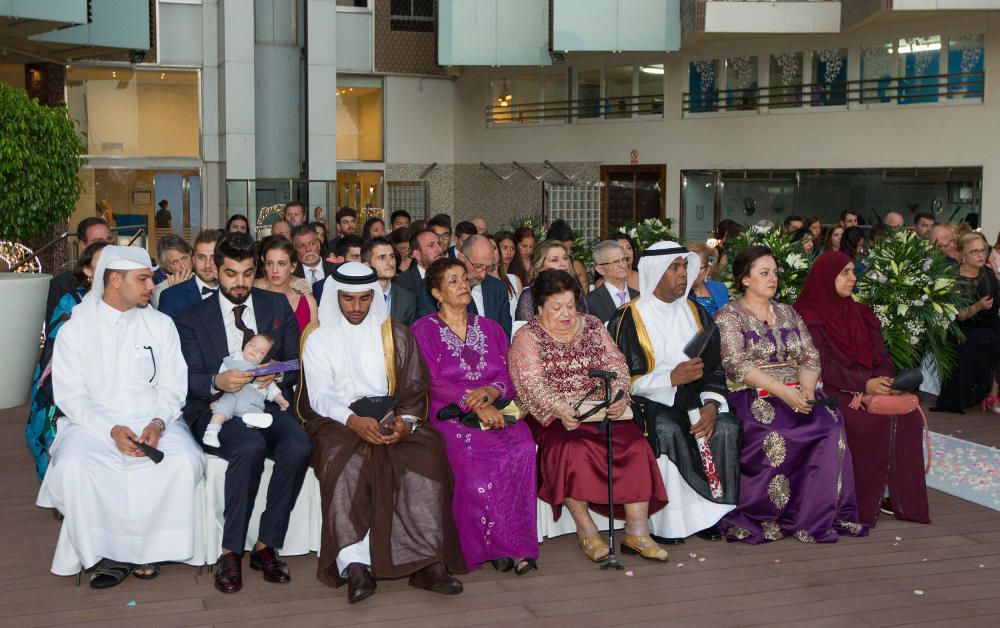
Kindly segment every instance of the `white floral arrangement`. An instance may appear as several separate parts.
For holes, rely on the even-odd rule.
[[[630,222],[625,224],[614,232],[627,234],[633,241],[636,255],[640,254],[653,244],[662,241],[678,241],[677,236],[671,231],[672,223],[670,219],[663,220],[652,218],[640,221],[636,223]]]
[[[751,246],[766,246],[771,250],[778,267],[778,286],[774,299],[785,304],[793,305],[801,291],[812,263],[812,257],[806,253],[801,240],[793,241],[793,234],[784,234],[780,228],[761,225],[754,225],[749,231],[736,237],[731,243],[732,252],[730,257],[734,259],[745,249]],[[730,267],[723,278],[723,282],[732,290],[733,284]]]

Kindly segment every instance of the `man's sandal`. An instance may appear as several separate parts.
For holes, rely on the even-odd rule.
[[[127,578],[132,572],[132,567],[127,564],[115,562],[104,558],[95,568],[90,577],[90,587],[96,589],[103,589],[110,588],[119,584]]]

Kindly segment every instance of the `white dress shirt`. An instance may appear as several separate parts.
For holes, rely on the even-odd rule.
[[[219,295],[219,302],[227,337],[227,346],[230,354],[238,351],[242,351],[244,335],[243,332],[236,327],[235,316],[233,309],[238,306],[233,303],[220,292]],[[242,320],[246,327],[256,333],[256,323],[252,296],[249,296],[243,304],[247,308],[243,311]]]
[[[630,299],[627,285],[623,285],[622,290],[612,285],[609,281],[605,280],[604,284],[612,298],[613,302],[615,303],[616,307],[620,307],[629,301]],[[624,296],[620,298],[619,293],[624,292]]]
[[[304,277],[312,284],[325,278],[323,267],[322,258],[316,266],[311,267],[304,264],[302,265]]]
[[[471,296],[476,308],[477,312],[480,316],[485,316],[485,309],[483,295],[482,285],[481,284],[474,286],[471,290]]]

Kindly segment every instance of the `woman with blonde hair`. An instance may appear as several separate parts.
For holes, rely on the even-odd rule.
[[[535,303],[532,295],[531,286],[543,270],[557,269],[566,271],[575,277],[572,268],[568,249],[561,241],[553,240],[547,240],[534,247],[529,277],[530,281],[523,289],[517,303],[514,321],[529,321],[533,319],[536,313]],[[578,306],[579,312],[587,312],[581,298]]]

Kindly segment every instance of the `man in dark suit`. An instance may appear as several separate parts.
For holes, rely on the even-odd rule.
[[[313,226],[307,223],[296,227],[292,232],[292,242],[295,249],[298,263],[292,274],[297,277],[305,278],[313,285],[322,280],[332,272],[335,264],[324,260],[321,253],[322,243],[317,231]]]
[[[458,259],[465,264],[472,295],[468,310],[497,322],[503,329],[509,340],[512,327],[509,296],[505,284],[488,273],[495,272],[497,263],[493,246],[485,236],[470,235],[464,239],[462,249],[458,253]]]
[[[421,230],[411,234],[410,244],[411,252],[414,261],[406,271],[396,276],[393,282],[396,286],[401,286],[415,295],[417,309],[416,314],[417,318],[437,311],[437,306],[425,284],[424,277],[427,267],[443,255],[443,248],[441,240],[432,230]]]
[[[79,221],[77,228],[78,257],[92,243],[100,241],[112,243],[114,239],[107,224],[101,217],[92,216]],[[76,290],[78,284],[73,271],[71,270],[55,276],[50,282],[48,292],[44,323],[49,324],[55,309],[63,295]]]
[[[416,298],[412,292],[401,286],[393,283],[396,273],[396,264],[395,249],[390,241],[384,237],[375,237],[364,243],[361,252],[362,262],[375,271],[382,289],[385,300],[389,307],[390,317],[408,326],[416,319]]]
[[[222,392],[236,392],[252,381],[262,386],[276,379],[273,375],[255,378],[252,373],[234,370],[219,372],[223,358],[242,351],[244,343],[255,333],[267,333],[275,340],[271,351],[275,360],[282,361],[299,358],[299,332],[294,313],[283,295],[253,288],[256,260],[254,243],[246,233],[228,233],[219,240],[214,257],[219,270],[219,293],[184,309],[175,319],[188,372],[188,393],[183,415],[196,441],[200,443],[212,413],[209,405]],[[258,537],[250,558],[251,568],[262,571],[266,581],[283,583],[290,580],[287,565],[279,559],[274,548],[283,546],[290,516],[308,467],[310,452],[309,440],[292,414],[280,410],[274,402],[267,402],[265,409],[273,418],[272,425],[263,429],[253,429],[236,416],[225,422],[219,435],[220,448],[202,445],[206,451],[229,461],[225,481],[225,519],[223,529],[223,552],[215,578],[215,587],[226,594],[242,589],[242,555],[254,504],[267,456],[275,461],[268,488],[266,508],[261,517]],[[283,373],[279,386],[286,399],[294,399],[293,388],[298,380],[298,371]]]
[[[585,299],[590,313],[599,318],[602,322],[607,323],[619,308],[639,295],[638,291],[629,288],[626,283],[629,268],[626,253],[617,240],[606,240],[596,245],[592,253],[596,271],[604,278],[603,284],[587,294]]]
[[[161,312],[173,318],[182,310],[217,293],[218,289],[218,273],[214,259],[214,255],[216,244],[223,232],[219,230],[209,229],[201,232],[195,240],[194,254],[192,261],[194,276],[187,280],[171,287],[162,292],[159,298],[157,309]]]

